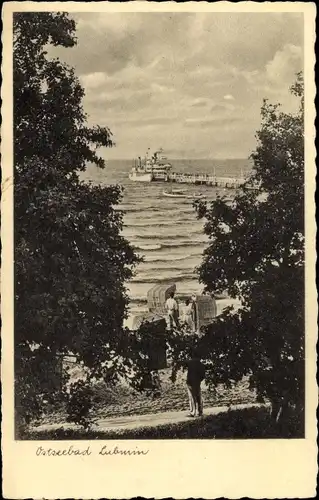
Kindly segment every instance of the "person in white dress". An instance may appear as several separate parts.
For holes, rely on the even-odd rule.
[[[183,315],[183,324],[186,326],[187,330],[194,331],[193,311],[193,306],[192,302],[188,299],[186,299],[185,304],[186,307],[185,307]]]

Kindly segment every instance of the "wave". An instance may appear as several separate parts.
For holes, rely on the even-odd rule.
[[[117,205],[116,209],[124,211],[129,215],[130,213],[138,214],[142,217],[139,218],[145,218],[146,213],[148,215],[155,211],[157,216],[162,212],[166,216],[168,212],[172,212],[172,208],[169,204],[151,205],[145,202],[140,204],[135,202],[134,204],[125,204]],[[174,216],[176,213],[195,214],[193,207],[187,206],[182,206],[180,207],[174,207]],[[147,212],[143,212],[145,209]]]
[[[126,217],[149,219],[153,216],[156,217],[163,217],[168,218],[180,216],[184,216],[196,218],[196,211],[190,206],[175,205],[174,208],[165,202],[163,202],[158,205],[153,205],[146,202],[132,205],[132,210],[127,207],[124,209]]]
[[[155,264],[153,261],[149,262],[143,262],[139,264],[136,276],[141,276],[145,274],[153,276],[154,274],[158,275],[161,273],[175,273],[188,271],[192,272],[200,263],[201,260],[199,254],[198,256],[181,259],[175,259],[159,261]]]
[[[122,235],[126,238],[132,238],[133,241],[142,240],[164,240],[174,243],[173,239],[174,240],[178,239],[185,240],[185,238],[190,238],[190,241],[194,240],[194,236],[201,236],[206,239],[202,241],[204,242],[208,240],[204,233],[202,229],[191,231],[191,227],[185,227],[185,231],[180,233],[175,233],[171,234],[165,233],[156,233],[152,232],[138,233],[134,232],[129,233],[125,231],[122,232]],[[170,229],[174,229],[173,225]],[[142,241],[141,244],[145,244]]]
[[[130,282],[130,283],[135,284],[153,284],[160,283],[181,282],[186,281],[193,280],[197,279],[197,275],[194,273],[190,273],[188,274],[174,275],[163,277],[146,277],[144,278],[138,277],[135,279],[133,278]]]
[[[161,244],[144,244],[146,245],[134,246],[133,244],[134,248],[147,251],[159,250],[163,247],[162,246]]]
[[[172,244],[144,244],[146,245],[141,244],[135,245],[131,245],[137,250],[148,251],[152,251],[159,250],[167,248],[179,248],[191,246],[195,246],[195,244],[191,244],[187,242],[188,243],[178,244],[180,243]],[[196,243],[197,247],[198,243]],[[169,259],[170,258],[166,259],[169,260]]]
[[[142,275],[153,276],[161,275],[161,273],[165,273],[192,272],[201,262],[201,256],[202,255],[198,254],[194,256],[188,255],[181,256],[179,255],[175,255],[171,258],[165,258],[163,259],[159,258],[155,260],[145,260],[139,264],[135,276],[141,277]]]
[[[125,222],[123,227],[126,228],[132,227],[131,228],[137,227],[139,228],[156,227],[170,227],[187,223],[190,223],[200,225],[201,228],[202,226],[202,222],[195,221],[188,219],[181,219],[165,220],[167,221],[160,219],[162,220],[154,220],[150,221],[148,220],[141,222],[135,221],[129,222]]]
[[[130,244],[137,250],[148,251],[152,251],[164,249],[173,249],[189,247],[201,247],[199,251],[202,251],[204,245],[208,243],[208,240],[198,240],[192,241],[188,240],[184,241],[178,241],[170,243],[147,244],[134,242]]]
[[[169,255],[171,254],[165,255],[148,255],[144,260],[145,263],[150,263],[155,264],[165,262],[183,261],[186,260],[196,257],[201,257],[202,253],[202,248],[199,248],[199,249],[198,253],[194,253],[188,254],[183,253],[183,255]]]
[[[143,204],[139,204],[135,202],[135,203],[131,205],[129,204],[117,205],[115,209],[120,210],[126,212],[127,214],[134,213],[140,213],[145,210],[147,210],[147,212],[161,212],[166,209],[167,211],[168,209],[169,208],[164,208],[160,206],[156,207],[157,206],[151,206],[147,203]],[[145,217],[145,213],[141,216]]]

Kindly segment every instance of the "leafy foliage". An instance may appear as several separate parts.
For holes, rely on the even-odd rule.
[[[92,401],[93,393],[92,386],[88,381],[78,380],[71,385],[70,390],[69,397],[67,403],[68,421],[70,421],[83,426],[84,428],[89,429],[94,422],[94,418],[92,418]]]
[[[122,213],[115,209],[121,198],[121,188],[117,185],[108,187],[82,183],[77,175],[90,162],[104,168],[104,160],[98,156],[96,148],[113,146],[111,131],[106,127],[87,127],[86,118],[81,102],[84,92],[73,70],[57,59],[50,59],[44,49],[49,44],[71,47],[76,43],[74,21],[63,13],[15,13],[14,20],[14,155],[15,279],[15,366],[17,407],[26,422],[43,411],[41,398],[61,394],[58,388],[40,387],[39,367],[44,355],[53,360],[60,354],[72,353],[89,368],[89,377],[100,377],[113,370],[117,377],[127,371],[124,363],[130,364],[130,356],[123,341],[126,335],[122,328],[127,309],[128,300],[124,282],[131,277],[138,259],[129,243],[121,235]]]
[[[269,398],[274,404],[285,405],[289,403],[302,408],[304,399],[304,196],[303,188],[304,170],[303,101],[303,84],[302,75],[298,74],[296,83],[291,90],[300,101],[299,111],[295,114],[282,113],[279,105],[273,105],[264,100],[261,112],[261,127],[257,134],[257,147],[252,156],[254,167],[249,181],[250,185],[258,185],[259,189],[248,189],[248,183],[230,206],[221,199],[208,205],[203,202],[197,203],[198,218],[206,218],[205,231],[211,242],[204,252],[203,261],[199,269],[200,280],[209,291],[220,292],[226,290],[231,297],[241,299],[242,306],[237,312],[228,310],[208,327],[197,345],[210,368],[209,379],[211,383],[239,380],[243,375],[249,375],[252,387],[256,388],[260,398]]]

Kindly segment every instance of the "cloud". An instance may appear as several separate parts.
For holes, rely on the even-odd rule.
[[[294,76],[298,71],[302,70],[303,65],[302,56],[302,47],[290,44],[286,44],[284,47],[276,52],[272,60],[267,63],[266,68],[266,72],[268,79],[277,84],[293,80]]]
[[[196,98],[190,105],[193,107],[203,107],[207,106],[209,101],[206,99],[200,98]]]
[[[123,120],[123,118],[118,118],[113,121],[116,123],[123,123],[133,126],[133,125],[141,127],[149,126],[166,125],[172,124],[172,120],[170,117],[166,116],[158,116],[158,117],[151,118],[153,117],[141,119],[139,118],[132,118]]]
[[[283,13],[127,13],[78,13],[73,15],[77,22],[78,45],[71,49],[53,48],[50,53],[61,58],[74,67],[85,90],[84,108],[88,115],[90,123],[109,124],[118,146],[106,154],[129,158],[148,147],[158,147],[158,143],[164,147],[196,156],[196,149],[200,155],[233,155],[248,156],[255,144],[255,131],[259,124],[261,103],[265,96],[276,102],[283,102],[289,107],[292,101],[288,89],[293,82],[295,73],[302,67],[303,49],[303,18],[301,14]],[[225,146],[224,139],[229,130],[232,136]]]
[[[215,117],[209,118],[190,118],[186,119],[184,123],[187,127],[191,127],[212,128],[223,126],[228,129],[233,127],[237,122],[241,121],[241,118],[237,116],[238,117],[221,117],[213,118]]]
[[[87,90],[95,89],[100,87],[106,83],[108,78],[107,74],[104,72],[95,72],[91,73],[85,74],[80,77],[81,82]]]

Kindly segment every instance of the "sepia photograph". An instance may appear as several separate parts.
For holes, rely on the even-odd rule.
[[[26,441],[62,440],[305,439],[305,339],[305,197],[304,12],[177,11],[69,11],[17,10],[12,14],[14,269],[14,439]],[[40,446],[39,455],[48,452]]]
[[[15,440],[148,439],[256,439],[305,438],[305,321],[304,136],[304,13],[180,12],[30,12],[13,13],[14,251],[14,326]]]
[[[317,473],[316,420],[317,403],[316,360],[317,320],[315,190],[316,171],[315,132],[315,5],[311,3],[201,2],[127,2],[7,2],[3,12],[1,110],[1,207],[2,427],[3,489],[5,498],[207,498],[308,498],[315,494]]]

